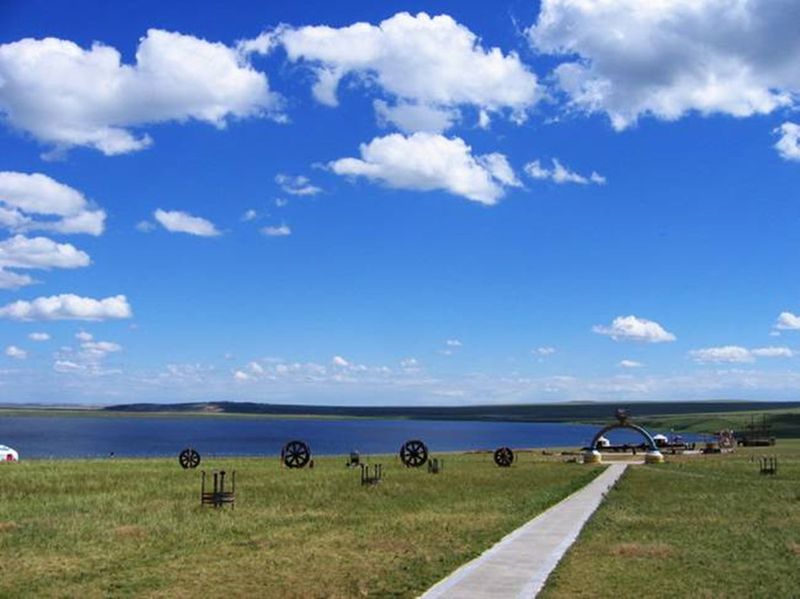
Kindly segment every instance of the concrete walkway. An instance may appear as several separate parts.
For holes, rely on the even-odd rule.
[[[606,492],[612,487],[627,468],[627,464],[612,464],[593,481],[505,537],[494,546],[472,561],[464,565],[423,594],[421,599],[467,599],[510,598],[529,599],[536,596],[543,586],[548,576],[575,540],[586,522],[600,504]]]

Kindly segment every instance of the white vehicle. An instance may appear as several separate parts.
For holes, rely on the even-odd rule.
[[[15,462],[19,460],[19,455],[17,451],[9,447],[4,445],[0,445],[0,462]]]

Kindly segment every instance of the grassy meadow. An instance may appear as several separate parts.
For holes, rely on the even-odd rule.
[[[594,478],[599,469],[524,452],[511,470],[494,467],[490,454],[446,455],[441,475],[403,468],[393,455],[374,460],[384,464],[385,480],[373,489],[359,486],[359,471],[345,469],[344,458],[318,458],[314,470],[281,470],[277,459],[208,459],[200,468],[237,470],[237,504],[234,510],[199,507],[200,471],[182,471],[176,459],[23,461],[0,469],[0,597],[89,597],[112,596],[181,597],[212,595],[290,597],[412,597],[488,547],[510,531]]]
[[[550,578],[542,598],[609,597],[796,597],[800,595],[800,440],[778,441],[775,447],[738,449],[734,454],[690,457],[668,457],[668,463],[654,467],[630,467],[587,525],[580,537]],[[778,474],[773,476],[760,475],[756,459],[761,455],[779,456]]]

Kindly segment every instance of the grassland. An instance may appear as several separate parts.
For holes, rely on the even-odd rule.
[[[586,597],[795,597],[800,596],[800,441],[781,441],[774,448],[738,449],[735,454],[684,458],[669,457],[669,462],[658,467],[631,467],[589,523],[576,543],[551,577],[542,596],[548,599]],[[760,475],[756,458],[765,454],[779,457],[779,473],[774,477]]]
[[[375,488],[361,488],[357,472],[344,469],[343,458],[319,458],[314,470],[282,471],[276,459],[221,459],[202,464],[205,469],[237,470],[237,501],[235,511],[199,507],[199,471],[182,471],[175,460],[90,460],[32,461],[0,466],[0,597],[89,597],[112,596],[178,597],[211,595],[281,597],[412,597],[513,529],[590,480],[598,470],[523,453],[513,469],[497,469],[486,454],[445,456],[444,472],[439,475],[401,468],[394,457],[384,457],[385,480]]]

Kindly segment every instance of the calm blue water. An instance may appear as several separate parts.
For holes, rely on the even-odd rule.
[[[415,438],[423,440],[432,451],[491,449],[504,445],[519,448],[548,447],[582,447],[589,444],[598,427],[588,425],[534,423],[388,420],[343,420],[227,418],[27,417],[0,417],[0,443],[19,450],[21,459],[36,458],[105,457],[112,452],[117,456],[173,456],[189,445],[205,455],[237,455],[248,456],[279,455],[281,447],[289,440],[300,439],[310,444],[313,453],[321,455],[345,454],[354,449],[364,454],[394,453],[404,441]],[[610,435],[613,442],[641,442],[634,432],[619,431]]]

